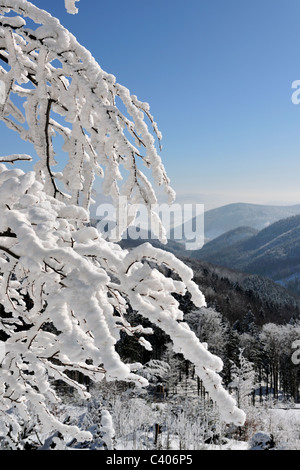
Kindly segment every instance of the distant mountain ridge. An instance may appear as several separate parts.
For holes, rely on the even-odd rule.
[[[281,219],[300,214],[300,204],[285,206],[251,204],[247,203],[233,203],[218,208],[209,210],[204,213],[204,222],[205,238],[209,240],[213,239],[230,230],[244,226],[247,226],[257,230],[260,230],[268,226]]]
[[[205,255],[208,256],[210,252],[212,255],[220,250],[225,251],[227,247],[230,249],[234,244],[245,241],[257,234],[258,234],[259,230],[251,227],[246,227],[242,226],[228,231],[206,243],[201,251],[202,252],[205,252]],[[197,250],[197,253],[200,252],[200,250]]]
[[[191,257],[230,268],[267,277],[275,281],[280,281],[283,286],[286,280],[299,275],[300,280],[300,214],[278,221],[252,235],[250,230],[243,227],[229,231],[206,244],[203,248],[192,253]],[[240,233],[245,235],[235,242],[234,235]]]

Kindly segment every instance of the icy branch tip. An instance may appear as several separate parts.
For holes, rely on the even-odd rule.
[[[68,13],[71,14],[77,14],[78,12],[78,8],[76,8],[75,3],[81,0],[65,0],[65,7]]]

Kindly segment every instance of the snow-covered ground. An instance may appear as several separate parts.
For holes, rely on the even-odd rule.
[[[272,442],[271,447],[275,450],[300,450],[300,405],[277,404],[273,405],[272,403],[250,407],[247,411],[247,420],[244,428],[239,429],[221,425],[217,418],[216,410],[199,406],[197,412],[196,401],[190,397],[186,400],[182,396],[182,403],[178,399],[175,405],[168,401],[162,402],[157,402],[138,397],[132,397],[126,400],[126,393],[118,397],[114,397],[111,412],[115,436],[113,440],[114,449],[119,451],[128,450],[192,450],[250,450],[252,441],[254,451],[260,449],[260,443],[257,447],[254,442],[267,441],[270,436]],[[64,418],[70,417],[69,421],[85,430],[89,429],[94,435],[95,441],[93,445],[96,448],[103,448],[99,423],[99,408],[97,412],[98,403],[95,402],[91,407],[72,405],[64,406]],[[159,423],[159,432],[155,427]]]

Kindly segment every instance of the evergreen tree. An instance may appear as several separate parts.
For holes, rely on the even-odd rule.
[[[222,360],[204,347],[183,319],[183,313],[175,296],[190,293],[193,304],[198,308],[206,305],[204,296],[193,280],[194,272],[172,254],[145,243],[129,251],[122,249],[117,243],[136,215],[138,204],[143,204],[153,222],[153,227],[161,242],[166,243],[166,232],[154,209],[157,202],[154,186],[163,188],[171,205],[175,195],[158,152],[161,136],[147,103],[143,103],[117,82],[114,76],[103,71],[92,56],[58,20],[26,0],[0,0],[0,119],[34,147],[38,160],[27,174],[21,168],[9,166],[23,160],[32,161],[32,156],[15,154],[0,157],[0,301],[6,313],[0,317],[0,328],[5,345],[5,354],[1,356],[0,395],[0,434],[6,436],[11,448],[23,448],[20,440],[21,426],[26,420],[35,422],[35,434],[46,437],[56,432],[60,433],[63,442],[91,439],[91,434],[60,421],[52,410],[55,403],[60,403],[54,383],[59,380],[73,387],[84,400],[89,397],[87,387],[75,378],[83,375],[93,382],[121,380],[140,386],[147,386],[147,380],[135,373],[136,365],[122,359],[116,348],[121,332],[134,337],[148,352],[153,347],[145,337],[154,332],[152,328],[131,324],[127,317],[128,306],[161,329],[170,337],[175,351],[194,364],[196,373],[203,381],[213,401],[220,404],[220,413],[225,421],[243,424],[245,416],[221,383]],[[90,226],[89,213],[95,177],[101,177],[103,195],[111,197],[118,216],[110,241],[98,230]],[[65,0],[68,11],[76,14],[75,0]],[[61,145],[66,155],[62,162],[56,144]],[[164,275],[161,266],[167,266],[173,275]],[[120,199],[127,202],[120,207]]]

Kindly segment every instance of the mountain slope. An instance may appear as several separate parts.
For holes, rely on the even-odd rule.
[[[255,234],[237,242],[226,243],[226,240],[233,240],[231,231],[206,244],[203,248],[192,253],[192,257],[235,269],[268,277],[274,280],[279,281],[289,277],[296,273],[300,273],[300,215],[296,215],[276,222]]]
[[[217,252],[221,250],[223,251],[227,248],[231,248],[235,244],[245,241],[251,238],[259,232],[258,230],[251,227],[239,227],[226,232],[221,235],[206,243],[202,249],[196,251],[205,253],[205,256],[208,257],[210,253],[212,255]]]

